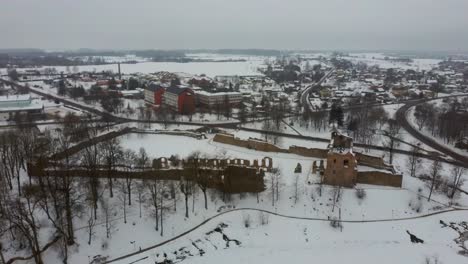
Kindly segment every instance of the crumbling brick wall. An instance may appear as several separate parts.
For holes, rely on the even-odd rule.
[[[221,169],[215,168],[198,168],[198,173],[195,172],[193,167],[163,169],[145,168],[147,169],[140,168],[135,170],[115,169],[110,171],[113,178],[126,178],[168,180],[180,181],[182,177],[190,181],[197,181],[197,175],[203,175],[204,179],[208,179],[207,184],[208,188],[212,188],[220,190],[227,193],[256,192],[261,192],[265,190],[264,179],[264,174],[263,170],[250,167],[231,165]],[[27,167],[29,176],[40,177],[50,176],[53,177],[66,174],[71,177],[87,177],[108,178],[108,171],[104,167],[95,171],[91,172],[85,168],[80,166],[73,167],[68,170],[58,169],[53,168],[51,164],[43,163],[29,163]],[[121,167],[125,167],[123,164]]]
[[[247,140],[243,140],[235,137],[234,135],[230,134],[223,134],[217,133],[213,139],[214,142],[217,142],[251,149],[260,151],[269,152],[279,152],[286,153],[289,151],[284,149],[283,149],[273,144],[263,141],[259,139],[253,139],[251,138]]]
[[[363,153],[355,152],[356,158],[359,164],[371,167],[382,169],[391,169],[394,167],[385,163],[382,157],[373,156],[364,154]]]
[[[401,188],[402,184],[402,175],[400,174],[393,174],[392,172],[374,171],[360,171],[357,175],[357,183],[368,184],[387,186],[389,186]]]
[[[321,158],[323,159],[327,157],[327,154],[328,150],[324,149],[311,148],[307,148],[298,146],[290,146],[289,149],[289,153],[307,157]]]
[[[238,138],[234,137],[234,135],[229,134],[225,134],[217,133],[213,139],[214,142],[217,142],[232,145],[241,147],[248,148],[248,141],[242,140]]]

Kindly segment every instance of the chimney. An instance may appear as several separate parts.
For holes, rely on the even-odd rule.
[[[121,71],[120,62],[118,62],[118,68],[119,80],[121,80]]]

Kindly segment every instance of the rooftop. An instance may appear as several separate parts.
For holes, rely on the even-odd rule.
[[[31,98],[30,94],[22,94],[20,95],[12,95],[0,96],[0,103],[5,102],[9,102],[26,101],[30,101],[31,99]]]
[[[167,94],[168,93],[176,94],[178,95],[188,90],[190,92],[192,92],[192,90],[185,86],[173,86],[166,89]]]
[[[197,94],[208,96],[212,96],[227,95],[241,95],[241,93],[237,92],[222,92],[212,93],[205,91],[196,91],[196,95]]]

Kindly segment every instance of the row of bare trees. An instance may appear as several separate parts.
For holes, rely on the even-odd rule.
[[[42,253],[54,244],[59,243],[64,263],[68,258],[67,251],[68,246],[74,243],[73,232],[73,227],[70,223],[73,211],[69,196],[71,190],[66,175],[62,177],[53,179],[47,176],[39,180],[25,177],[26,171],[29,163],[36,159],[40,161],[44,157],[52,153],[54,148],[58,149],[60,145],[58,141],[51,142],[50,134],[40,135],[38,131],[29,127],[21,127],[23,129],[0,133],[0,150],[1,154],[0,169],[0,221],[4,223],[1,235],[2,239],[8,239],[13,242],[8,246],[31,253],[31,256],[13,257],[7,260],[2,251],[2,260],[6,263],[12,263],[18,260],[32,259],[37,263],[44,263],[42,259]],[[43,214],[49,224],[54,229],[51,235],[44,234],[42,226],[44,221]]]
[[[429,102],[417,105],[414,110],[414,120],[419,130],[426,129],[434,136],[437,136],[441,138],[447,143],[453,143],[462,138],[468,135],[468,96],[460,100],[458,98],[448,99],[444,99],[444,101],[438,105]]]

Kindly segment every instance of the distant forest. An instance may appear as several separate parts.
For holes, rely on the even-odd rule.
[[[122,57],[128,55],[134,55],[138,57],[145,58],[157,62],[203,62],[214,61],[209,59],[201,59],[186,56],[186,54],[203,53],[213,53],[229,55],[267,56],[280,56],[289,53],[284,51],[263,49],[208,49],[186,50],[122,50],[118,51],[114,50],[105,50],[81,49],[70,51],[47,51],[39,49],[0,49],[0,68],[6,68],[15,67],[20,68],[40,66],[62,66],[85,65],[96,65],[109,63],[101,58],[107,56]],[[224,61],[246,61],[243,59],[231,59],[227,60],[214,60],[219,62]],[[125,63],[136,63],[136,61],[125,61]]]

